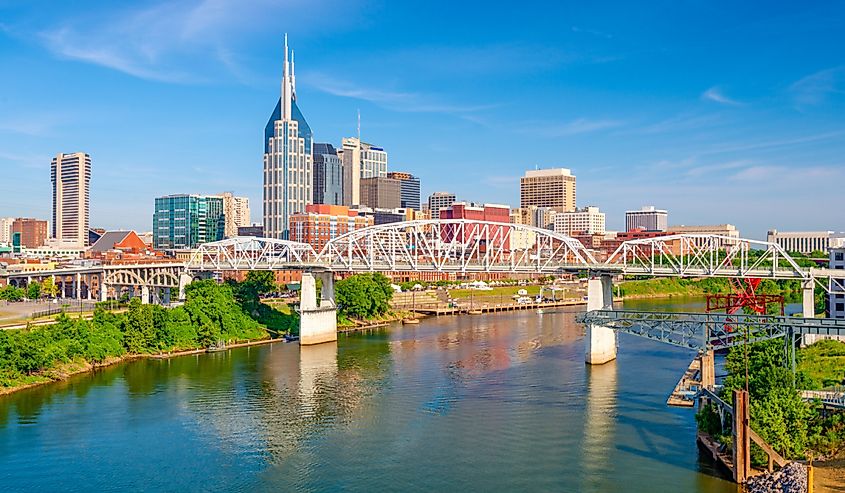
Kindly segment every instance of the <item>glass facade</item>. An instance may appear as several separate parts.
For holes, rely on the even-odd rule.
[[[326,143],[315,143],[313,147],[313,203],[318,204],[339,205],[343,205],[343,170],[341,161],[337,154],[337,150],[330,144]]]
[[[153,215],[153,240],[154,248],[158,250],[169,250],[195,248],[200,244],[220,240],[224,238],[225,220],[222,197],[191,195],[182,194],[155,198],[155,211]]]

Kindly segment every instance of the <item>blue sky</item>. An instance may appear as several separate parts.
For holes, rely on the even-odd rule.
[[[260,221],[262,132],[279,93],[285,31],[296,53],[298,101],[319,141],[335,142],[356,132],[356,110],[361,110],[362,137],[389,150],[389,168],[420,175],[424,194],[446,189],[466,200],[518,204],[518,178],[527,168],[565,166],[578,176],[578,205],[599,205],[608,215],[608,228],[622,228],[624,210],[649,204],[670,210],[670,224],[734,223],[746,237],[763,237],[767,228],[845,230],[845,4],[804,2],[572,2],[491,4],[487,2],[398,2],[358,0],[74,2],[0,2],[0,215],[48,217],[50,205],[49,161],[58,152],[88,151],[93,159],[91,226],[150,229],[154,196],[172,193],[218,193],[227,189],[251,197],[254,220]]]

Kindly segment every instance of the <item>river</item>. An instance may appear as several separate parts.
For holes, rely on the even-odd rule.
[[[690,351],[621,334],[617,361],[595,368],[584,365],[583,330],[574,320],[574,309],[542,314],[528,311],[491,315],[430,318],[415,326],[400,326],[340,336],[338,343],[307,347],[282,343],[172,359],[134,361],[0,398],[0,489],[7,491],[409,491],[735,492],[737,487],[718,475],[696,449],[694,411],[666,407],[665,400],[693,355]],[[628,308],[700,310],[701,301],[631,301]]]

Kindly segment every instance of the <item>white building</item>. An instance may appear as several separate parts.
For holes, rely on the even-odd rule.
[[[249,199],[246,197],[240,197],[234,196],[232,192],[224,192],[221,196],[223,200],[224,226],[224,235],[226,238],[237,236],[239,227],[251,226]]]
[[[11,244],[11,234],[12,224],[16,218],[13,217],[0,217],[0,244]]]
[[[70,241],[81,247],[87,246],[89,223],[89,201],[91,170],[91,159],[88,154],[79,152],[71,154],[58,153],[51,163],[52,201],[52,225],[51,238]]]
[[[829,283],[829,304],[830,318],[836,318],[845,319],[845,279],[838,279],[830,278]],[[829,269],[845,269],[845,247],[838,247],[836,248],[831,248],[829,254]]]
[[[559,212],[554,215],[554,232],[570,235],[576,232],[587,234],[605,234],[606,217],[604,213],[600,212],[598,207],[590,206],[572,212]]]
[[[361,204],[360,189],[360,180],[364,178],[387,177],[387,165],[388,159],[386,151],[382,148],[362,141],[358,138],[349,137],[342,140],[342,147],[337,152],[342,163],[343,173],[343,195],[344,205],[352,206]]]
[[[290,52],[290,63],[288,59],[287,35],[285,38],[285,49],[283,74],[280,98],[265,128],[263,170],[264,168],[263,209],[264,230],[266,237],[284,239],[289,237],[289,215],[304,211],[306,206],[312,202],[313,146],[313,134],[297,104],[293,52]]]
[[[439,210],[451,207],[456,200],[456,195],[448,192],[434,192],[428,199],[428,209],[430,212],[432,219],[439,219]]]
[[[814,251],[828,252],[830,248],[845,246],[845,233],[835,233],[831,231],[797,232],[782,232],[774,229],[767,232],[767,241],[777,244],[788,252],[798,252],[804,254],[808,254]]]
[[[737,242],[732,240],[740,238],[740,234],[734,225],[728,224],[721,224],[717,225],[695,225],[691,226],[681,225],[672,226],[668,228],[668,232],[674,234],[689,234],[716,235],[728,238],[719,242],[721,246],[735,245]],[[707,240],[703,239],[696,242],[701,246]]]
[[[630,231],[638,229],[648,231],[666,231],[668,227],[668,211],[657,209],[653,206],[643,206],[640,210],[634,211],[626,211],[625,215],[626,221],[626,231]]]

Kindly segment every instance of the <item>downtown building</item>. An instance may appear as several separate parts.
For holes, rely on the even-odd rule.
[[[526,171],[525,175],[520,178],[520,208],[526,208],[533,206],[551,209],[556,212],[570,212],[576,209],[576,178],[568,168],[555,168],[554,169],[532,170]]]
[[[247,227],[251,225],[249,199],[246,197],[239,197],[235,196],[230,192],[224,192],[221,196],[223,202],[224,226],[224,237],[228,238],[232,237],[239,236],[238,230],[242,227]]]
[[[831,248],[836,248],[845,246],[845,233],[836,233],[832,231],[815,231],[793,232],[784,232],[774,229],[767,232],[767,241],[776,244],[788,252],[797,252],[803,254],[809,254],[815,251],[819,251],[827,254]]]
[[[384,177],[367,177],[360,180],[360,205],[374,209],[395,209],[400,207],[401,203],[401,181],[396,179]]]
[[[0,244],[7,245],[11,244],[12,238],[12,225],[15,219],[14,217],[0,217]]]
[[[306,206],[312,203],[313,197],[312,183],[313,157],[313,134],[297,104],[293,52],[288,53],[287,36],[285,36],[285,46],[284,63],[280,97],[269,119],[264,131],[263,186],[263,219],[265,235],[270,238],[289,239],[289,218],[292,214],[304,211]]]
[[[553,228],[555,232],[571,236],[576,233],[587,235],[605,235],[606,218],[604,213],[600,212],[598,207],[589,206],[573,212],[561,212],[554,214],[553,223]]]
[[[341,159],[343,172],[343,204],[349,206],[362,205],[361,190],[361,180],[367,178],[382,177],[386,178],[388,160],[387,153],[383,148],[361,141],[360,138],[350,137],[342,139],[342,148],[337,152]]]
[[[845,319],[845,279],[837,279],[830,277],[828,291],[829,293],[829,314],[831,318]],[[829,269],[845,269],[845,245],[834,247],[829,249]]]
[[[456,202],[456,195],[448,192],[435,192],[429,196],[427,202],[428,210],[430,213],[432,219],[439,219],[441,210],[449,207]]]
[[[81,248],[87,246],[89,226],[89,204],[91,169],[91,159],[88,154],[79,152],[70,154],[58,153],[51,163],[52,201],[52,222],[53,228],[50,236],[59,244]]]
[[[316,204],[343,205],[343,166],[336,148],[330,143],[314,143],[313,148],[313,195],[312,202]]]
[[[28,249],[34,249],[43,247],[47,241],[48,233],[48,221],[31,218],[15,218],[12,223],[10,233],[10,242],[13,246]]]
[[[400,207],[419,211],[421,207],[420,184],[419,178],[405,172],[387,172],[387,178],[395,179],[400,181]]]
[[[224,205],[222,196],[211,196],[179,194],[155,198],[155,211],[153,215],[153,247],[157,250],[179,250],[196,248],[200,244],[224,239],[225,225]]]
[[[654,206],[645,206],[638,210],[632,210],[626,211],[625,215],[626,231],[632,231],[636,230],[665,232],[668,228],[668,211],[654,208]]]
[[[373,218],[360,216],[358,212],[345,206],[321,204],[311,204],[306,207],[304,212],[293,214],[290,218],[290,240],[310,244],[317,252],[321,251],[328,241],[348,232],[373,225]]]

